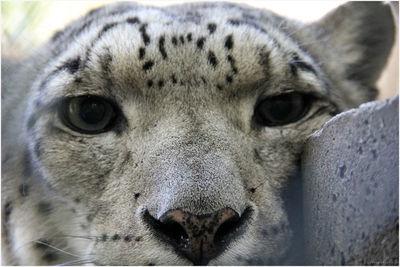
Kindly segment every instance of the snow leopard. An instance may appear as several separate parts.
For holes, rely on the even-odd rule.
[[[128,2],[120,2],[95,9],[54,34],[50,40],[18,62],[2,59],[2,262],[8,265],[285,265],[303,263],[301,220],[301,190],[299,162],[307,137],[338,113],[375,98],[377,92],[375,83],[385,65],[394,39],[394,25],[390,7],[380,2],[349,2],[328,13],[318,21],[305,24],[268,11],[230,2],[187,3],[159,8]]]

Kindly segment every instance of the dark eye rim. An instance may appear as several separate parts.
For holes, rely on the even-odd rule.
[[[116,124],[117,120],[121,113],[119,108],[117,104],[113,100],[106,98],[102,96],[92,95],[81,95],[79,96],[73,96],[65,97],[60,100],[60,104],[58,106],[58,115],[62,123],[73,131],[78,132],[83,134],[94,135],[99,134],[110,131]],[[80,128],[75,126],[68,118],[67,113],[68,107],[71,101],[76,98],[97,99],[104,102],[108,103],[111,107],[114,113],[112,117],[108,123],[107,126],[101,129],[92,131],[86,130]]]
[[[312,104],[315,100],[316,99],[315,95],[313,95],[309,93],[305,93],[293,91],[293,92],[284,93],[277,95],[270,96],[263,98],[255,105],[253,118],[254,118],[255,123],[259,126],[263,128],[266,127],[274,127],[285,126],[289,124],[295,123],[299,121],[305,117],[309,112],[311,108]],[[300,95],[303,99],[305,106],[305,107],[301,114],[300,114],[293,119],[283,123],[273,122],[265,122],[265,121],[257,111],[260,105],[266,101],[270,100],[274,98],[285,96],[292,94],[296,94]]]

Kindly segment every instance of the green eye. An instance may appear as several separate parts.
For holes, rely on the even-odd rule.
[[[68,98],[63,101],[59,113],[62,120],[67,126],[73,130],[83,133],[90,134],[96,134],[108,131],[116,116],[115,108],[106,100],[100,97],[88,95],[90,96],[84,96]]]
[[[260,103],[258,105],[255,110],[255,118],[257,123],[263,126],[279,126],[291,123],[299,120],[306,114],[310,107],[311,102],[306,95],[294,92],[295,93],[290,93],[267,98]]]

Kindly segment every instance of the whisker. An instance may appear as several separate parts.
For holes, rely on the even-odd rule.
[[[49,247],[53,249],[66,254],[77,258],[80,258],[80,256],[70,253],[66,251],[53,246],[44,242],[37,240],[32,241],[38,244],[41,244]]]
[[[65,262],[60,264],[55,265],[57,266],[64,266],[77,265],[90,263],[94,263],[95,261],[91,259],[80,259],[82,260],[77,260]]]

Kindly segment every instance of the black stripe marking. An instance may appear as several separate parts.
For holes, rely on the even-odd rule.
[[[178,41],[176,36],[173,36],[171,40],[172,44],[175,46],[177,46]]]
[[[142,38],[145,45],[146,47],[150,42],[150,37],[147,33],[146,31],[147,25],[147,24],[143,24],[139,29],[139,30],[141,33]]]
[[[150,60],[146,62],[145,63],[142,68],[143,68],[144,72],[145,71],[151,70],[152,66],[153,68],[154,62]]]
[[[27,177],[31,176],[32,172],[32,168],[31,163],[29,151],[25,151],[23,158],[23,162],[22,163],[24,167],[23,173],[25,177]]]
[[[179,37],[181,44],[184,44],[185,43],[184,36],[182,35]]]
[[[208,61],[215,69],[218,64],[218,61],[213,51],[209,50],[208,57]]]
[[[79,69],[80,63],[82,58],[78,57],[77,58],[69,60],[60,68],[65,69],[66,69],[72,74],[76,73]]]
[[[264,33],[266,33],[266,31],[258,25],[255,23],[251,21],[248,21],[236,19],[230,19],[229,18],[228,23],[234,26],[239,26],[244,24],[245,25],[251,26],[251,27]]]
[[[196,45],[197,43],[197,48],[201,50],[204,46],[205,40],[207,40],[203,37],[202,37],[198,39]]]
[[[298,68],[304,71],[310,72],[317,76],[317,73],[313,67],[309,64],[300,59],[296,54],[293,58],[293,60],[290,64],[290,66],[292,74],[296,75],[297,70],[293,71],[294,68],[293,65]]]
[[[37,158],[40,158],[41,154],[42,154],[42,150],[41,145],[42,145],[42,141],[43,140],[39,139],[34,146],[34,152]]]
[[[112,28],[118,25],[118,23],[114,22],[115,23],[110,23],[105,25],[100,32],[97,38],[98,39],[105,33]]]
[[[164,60],[167,59],[167,54],[165,48],[165,37],[163,36],[161,36],[159,40],[159,50]]]
[[[144,47],[140,47],[139,50],[139,60],[142,60],[145,56],[145,52],[146,52]]]
[[[227,56],[227,61],[230,63],[232,71],[234,74],[237,74],[238,71],[235,65],[235,59],[230,55]]]
[[[225,40],[225,44],[224,45],[226,49],[231,50],[233,47],[233,42],[232,35],[228,35]]]
[[[207,27],[210,34],[213,34],[215,31],[217,27],[215,23],[209,23]]]
[[[140,24],[140,20],[136,17],[132,18],[128,18],[126,21],[127,23],[134,24]]]
[[[7,226],[9,222],[9,218],[11,214],[12,210],[12,203],[11,201],[7,201],[5,204],[4,209],[5,218],[4,216],[5,223]]]
[[[176,84],[177,83],[177,79],[176,79],[175,75],[172,75],[171,77],[173,84]]]

